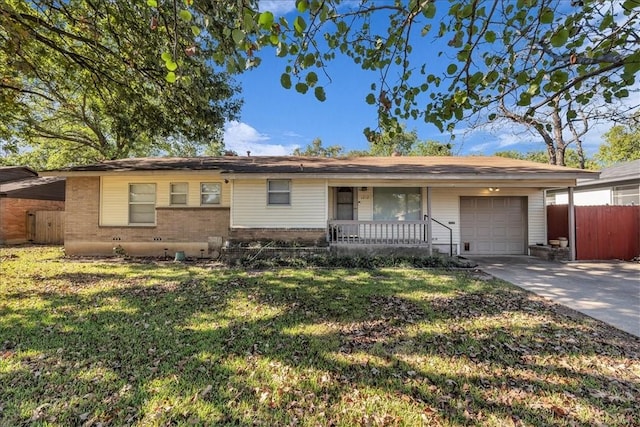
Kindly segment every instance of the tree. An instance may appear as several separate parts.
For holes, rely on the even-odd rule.
[[[260,63],[255,53],[264,47],[275,47],[277,55],[289,59],[281,78],[281,85],[305,94],[311,89],[320,102],[326,97],[320,76],[330,73],[330,62],[338,56],[347,56],[367,71],[376,71],[379,75],[365,101],[377,107],[379,119],[377,127],[364,129],[368,139],[373,141],[383,133],[401,133],[400,120],[420,117],[442,129],[452,130],[457,122],[469,119],[483,124],[501,118],[526,126],[545,141],[550,163],[563,164],[566,147],[573,142],[581,153],[580,140],[594,120],[606,120],[612,115],[637,110],[637,105],[617,106],[609,113],[599,107],[628,99],[640,69],[640,2],[633,0],[614,2],[585,0],[566,2],[556,0],[478,1],[452,0],[443,11],[442,3],[426,0],[383,2],[364,0],[357,3],[338,0],[296,0],[297,11],[293,19],[277,18],[269,11],[257,12],[248,6],[238,10],[240,26],[230,32],[245,58],[229,58],[236,68]],[[431,63],[424,60],[424,47],[429,42]]]
[[[605,166],[610,166],[616,163],[632,161],[640,158],[640,122],[637,121],[627,126],[618,125],[613,127],[604,135],[606,142],[599,146],[599,150],[595,157],[597,161],[601,163]]]
[[[360,150],[350,151],[347,155],[352,157],[373,156],[381,157],[397,155],[402,156],[452,156],[452,145],[449,143],[441,143],[437,141],[430,140],[420,141],[415,130],[407,131],[403,126],[400,133],[392,132],[381,132],[379,136],[369,143],[369,150]]]
[[[80,162],[159,154],[192,154],[206,149],[219,148],[224,121],[237,118],[241,102],[235,98],[238,91],[227,74],[216,71],[210,57],[235,49],[233,41],[221,42],[210,37],[193,37],[201,30],[191,22],[196,18],[189,12],[175,15],[172,8],[163,8],[154,0],[146,2],[153,7],[133,2],[98,0],[33,0],[0,1],[0,124],[0,137],[6,141],[4,149],[12,153],[9,159],[40,167],[57,167]],[[230,16],[221,16],[217,26],[232,22]]]
[[[531,151],[524,153],[512,150],[493,153],[496,156],[531,161],[539,163],[548,163],[547,153],[544,151]],[[595,170],[599,169],[598,163],[591,159],[582,159],[579,155],[576,150],[570,149],[566,149],[566,166],[576,168]]]
[[[408,155],[412,149],[413,146],[419,142],[417,133],[415,130],[407,131],[403,126],[401,132],[382,132],[377,137],[370,140],[370,146],[369,151],[371,156],[377,156]]]
[[[303,150],[296,148],[293,153],[293,155],[298,156],[326,157],[339,157],[343,152],[343,147],[337,145],[333,145],[328,147],[324,147],[320,138],[316,138]]]
[[[451,143],[441,143],[437,141],[431,140],[427,140],[425,141],[419,141],[414,145],[409,153],[410,156],[451,156],[453,155]]]

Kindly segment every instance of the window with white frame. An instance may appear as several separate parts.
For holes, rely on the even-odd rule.
[[[156,185],[151,183],[139,183],[137,184],[129,184],[129,224],[155,224]]]
[[[290,205],[291,201],[291,180],[267,180],[267,204],[276,206],[281,205]]]
[[[188,183],[170,183],[170,205],[187,205],[188,193]]]
[[[373,219],[383,221],[405,221],[420,220],[421,210],[421,195],[420,188],[384,187],[375,187],[373,193]]]
[[[219,205],[221,202],[221,183],[206,182],[202,182],[200,186],[201,205]]]
[[[626,185],[624,186],[620,186],[614,187],[612,195],[613,199],[612,201],[614,205],[640,205],[640,185]]]

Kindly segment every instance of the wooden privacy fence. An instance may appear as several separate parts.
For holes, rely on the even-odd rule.
[[[64,211],[36,211],[27,213],[27,236],[28,240],[38,244],[64,244]]]
[[[620,259],[629,260],[640,255],[640,206],[575,206],[576,237],[576,259],[581,260],[597,260]],[[547,207],[547,221],[548,239],[556,239],[563,236],[568,237],[568,205],[554,205]]]

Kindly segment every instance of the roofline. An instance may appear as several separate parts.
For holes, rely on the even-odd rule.
[[[426,179],[433,180],[475,180],[479,178],[487,180],[529,180],[538,181],[561,180],[577,180],[584,172],[572,172],[559,173],[551,171],[542,171],[535,173],[519,173],[497,174],[488,172],[468,174],[416,173],[334,173],[320,172],[316,173],[302,172],[298,173],[284,172],[275,172],[271,173],[259,172],[254,173],[248,172],[232,172],[214,169],[208,170],[173,169],[169,170],[163,169],[155,169],[153,170],[120,170],[98,171],[53,171],[43,172],[41,176],[81,176],[94,177],[105,176],[117,173],[124,175],[155,175],[171,173],[182,173],[196,175],[220,174],[229,179],[267,179],[272,178],[295,179],[377,179],[406,180]],[[591,175],[598,172],[585,172]]]

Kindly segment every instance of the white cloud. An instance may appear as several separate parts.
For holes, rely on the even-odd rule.
[[[258,5],[260,11],[269,11],[276,15],[283,15],[288,13],[296,9],[295,0],[260,0]]]
[[[283,134],[283,136],[293,138],[301,138],[304,136],[293,131],[285,131]]]
[[[252,155],[259,156],[282,155],[290,155],[300,145],[289,145],[268,143],[272,138],[268,135],[260,132],[251,126],[245,123],[236,121],[226,123],[224,131],[224,136],[225,148],[236,152],[241,156],[246,155],[246,151],[250,151]]]

